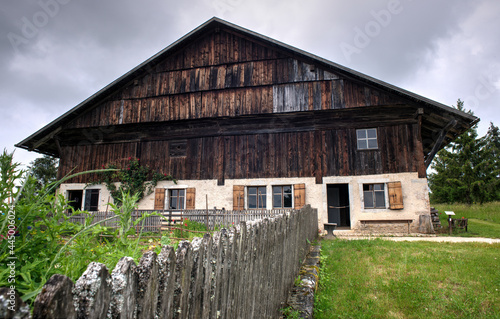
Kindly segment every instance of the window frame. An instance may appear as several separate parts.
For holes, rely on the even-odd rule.
[[[272,185],[272,208],[275,209],[285,209],[292,208],[294,207],[294,203],[293,199],[294,199],[293,185]],[[289,206],[285,206],[285,187],[289,188]],[[280,196],[280,205],[279,207],[276,205],[275,196]],[[280,189],[279,193],[274,190],[276,189]]]
[[[171,188],[173,189],[168,189],[168,208],[172,210],[185,210],[186,204],[186,189],[184,188]],[[182,203],[182,207],[178,208],[178,204],[176,208],[172,207],[172,198],[176,198],[176,203]],[[173,195],[174,192],[177,192],[177,195]],[[179,200],[182,199],[182,201]]]
[[[363,194],[363,205],[364,209],[387,209],[386,196],[386,188],[385,183],[364,183],[362,184]],[[383,202],[383,206],[377,206],[377,194],[381,194],[382,196]],[[367,201],[367,194],[371,194],[371,201],[373,205],[374,206],[368,206],[366,205]],[[381,186],[382,189],[375,189],[376,186]],[[364,189],[367,188],[369,189]]]
[[[246,189],[247,209],[267,209],[267,187],[265,186],[247,186]],[[255,206],[257,207],[250,207],[250,196],[255,196]],[[255,189],[256,190],[255,194],[251,193],[251,189]]]
[[[377,150],[379,149],[378,144],[378,129],[376,128],[365,128],[363,129],[356,129],[357,150],[363,150],[361,151],[368,150]],[[369,137],[369,131],[374,131],[375,133],[375,137]],[[375,147],[370,147],[370,141],[375,141]],[[359,142],[365,143],[366,147],[367,148],[362,148],[360,147],[361,143]],[[364,132],[364,137],[360,137],[360,132]]]

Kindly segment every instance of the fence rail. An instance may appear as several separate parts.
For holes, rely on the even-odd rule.
[[[208,230],[215,230],[216,227],[225,227],[238,224],[242,221],[248,221],[279,216],[287,212],[291,212],[292,209],[254,210],[242,210],[238,211],[217,209],[207,210],[137,210],[132,213],[131,220],[134,222],[146,214],[157,213],[162,216],[155,215],[146,217],[143,222],[139,223],[136,227],[138,231],[143,227],[143,231],[158,232],[165,229],[169,226],[177,226],[184,219],[197,222],[204,223]],[[70,222],[83,224],[87,218],[93,223],[102,222],[102,226],[111,227],[111,228],[118,227],[118,218],[106,221],[105,220],[116,215],[112,212],[99,211],[79,214],[68,214]]]

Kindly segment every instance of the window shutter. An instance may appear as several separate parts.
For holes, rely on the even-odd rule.
[[[305,184],[295,184],[294,187],[294,207],[295,209],[299,209],[302,208],[305,204]]]
[[[85,192],[84,206],[84,210],[87,211],[91,211],[90,205],[91,199],[91,190],[89,189],[88,188]]]
[[[190,210],[194,210],[195,208],[195,197],[196,191],[195,193],[195,188],[187,188],[186,191],[186,209]]]
[[[244,188],[246,187],[242,186],[234,185],[233,188],[233,210],[243,210],[244,208]]]
[[[164,209],[165,197],[165,189],[161,188],[156,188],[155,191],[155,197],[154,210],[162,210]]]
[[[401,182],[390,182],[388,184],[389,206],[390,209],[402,209],[404,208],[403,203],[403,199]]]
[[[85,192],[84,210],[89,211],[98,211],[99,205],[99,189],[87,189]]]

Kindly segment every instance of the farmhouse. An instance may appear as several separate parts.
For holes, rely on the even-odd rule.
[[[125,163],[130,157],[177,179],[177,183],[162,180],[153,193],[139,203],[139,209],[201,209],[217,207],[228,210],[298,208],[306,204],[318,209],[320,230],[327,223],[336,223],[339,229],[417,232],[422,215],[430,215],[426,171],[435,153],[476,122],[477,118],[436,102],[217,18],[213,18],[113,82],[15,146],[60,158],[59,178],[71,173],[101,168],[110,163]],[[90,210],[104,210],[110,196],[105,186],[85,187],[96,176],[81,175],[62,185],[60,191],[83,208]]]

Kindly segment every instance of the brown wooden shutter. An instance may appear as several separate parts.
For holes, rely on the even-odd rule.
[[[389,182],[388,184],[389,204],[389,208],[392,209],[402,209],[404,208],[403,203],[403,198],[401,182]]]
[[[244,208],[244,192],[245,186],[234,185],[233,188],[233,210],[243,210]]]
[[[187,188],[186,191],[186,209],[190,210],[194,210],[195,208],[195,194],[196,196],[195,188]]]
[[[295,209],[299,209],[302,208],[305,204],[305,184],[295,184],[294,187],[294,207]]]
[[[154,210],[162,210],[164,209],[165,197],[165,189],[161,188],[156,188],[155,191],[155,197]]]

